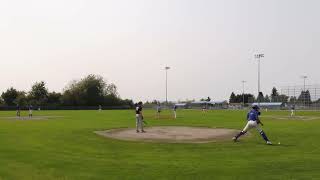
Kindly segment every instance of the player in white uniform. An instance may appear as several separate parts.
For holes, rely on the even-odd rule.
[[[295,107],[296,106],[292,105],[291,110],[291,117],[295,116]]]
[[[33,106],[31,105],[29,105],[29,118],[32,118],[33,116]]]
[[[206,105],[203,105],[202,108],[202,112],[205,113],[206,111]]]

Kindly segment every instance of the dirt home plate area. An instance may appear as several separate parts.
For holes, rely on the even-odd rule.
[[[173,127],[164,126],[162,127],[153,127],[145,128],[146,133],[137,133],[135,129],[114,129],[103,131],[96,131],[95,133],[104,137],[116,139],[120,140],[133,141],[154,142],[177,143],[206,143],[230,140],[235,134],[239,132],[239,130],[229,129],[214,128],[194,127],[179,127],[171,126]]]

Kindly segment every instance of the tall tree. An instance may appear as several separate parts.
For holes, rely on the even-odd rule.
[[[236,101],[236,96],[234,92],[232,92],[230,96],[229,103],[235,103]]]
[[[277,99],[279,95],[277,88],[276,90],[276,87],[273,87],[271,95],[271,100],[272,102],[276,102],[279,100]]]
[[[18,91],[18,95],[16,99],[15,98],[14,103],[21,106],[25,106],[28,105],[28,99],[25,92],[23,91]]]
[[[6,105],[5,104],[2,98],[1,97],[0,95],[0,106]]]
[[[257,98],[257,102],[264,102],[264,98],[265,100],[263,93],[261,92],[259,92],[259,94]]]
[[[119,95],[117,91],[117,86],[114,84],[113,83],[109,84],[105,83],[106,88],[105,93],[105,95],[112,95],[118,97]]]
[[[41,81],[42,82],[36,82],[32,87],[30,92],[29,93],[29,98],[32,104],[41,105],[39,106],[47,104],[48,99],[48,88],[47,90],[45,82]]]
[[[254,103],[255,101],[255,96],[250,94],[250,96],[248,96],[248,100],[247,103]]]
[[[233,94],[231,94],[229,102],[232,103],[243,103],[243,99],[244,99],[244,103],[250,103],[254,102],[254,95],[250,94],[234,94],[234,92],[231,93]]]
[[[62,94],[60,93],[53,92],[49,92],[48,97],[48,104],[51,105],[59,105],[61,102]]]
[[[117,105],[121,104],[121,100],[118,95],[117,88],[114,84],[107,84],[101,76],[93,75],[88,75],[88,76],[84,78],[79,81],[75,81],[71,82],[71,84],[65,88],[62,98],[64,105],[71,105],[75,106],[79,105],[83,106],[112,105]]]
[[[290,96],[285,95],[281,94],[283,95],[279,95],[277,99],[279,101],[277,102],[288,103],[289,97]]]
[[[79,86],[81,93],[81,95],[84,99],[86,101],[85,104],[89,106],[94,106],[102,104],[105,93],[108,93],[108,89],[106,92],[106,87],[107,87],[106,83],[101,76],[90,75],[86,77],[79,82]]]
[[[295,96],[291,96],[289,100],[290,103],[296,103],[297,99]]]
[[[3,92],[1,96],[4,101],[5,104],[9,106],[17,105],[15,103],[16,98],[19,96],[19,92],[15,89],[12,87],[8,89],[4,92]]]
[[[302,91],[299,97],[298,96],[298,101],[300,104],[304,104],[307,105],[311,104],[311,96],[309,90],[305,91]]]
[[[75,106],[84,105],[85,103],[84,99],[82,99],[81,95],[81,91],[79,86],[78,81],[75,81],[75,80],[71,82],[70,83],[65,89],[62,96],[62,101],[63,105],[68,105]]]
[[[270,99],[268,95],[266,95],[265,98],[265,102],[270,102]]]

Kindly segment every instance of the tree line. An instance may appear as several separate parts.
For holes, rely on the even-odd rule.
[[[20,91],[12,87],[8,88],[6,91],[1,94],[0,104],[4,106],[17,106],[15,105],[24,106],[32,105],[35,106],[92,106],[126,106],[133,107],[133,101],[128,99],[121,99],[119,94],[118,94],[116,85],[112,83],[107,83],[101,76],[97,75],[89,75],[84,78],[78,81],[75,80],[69,83],[64,89],[62,93],[58,92],[50,92],[43,81],[34,83],[31,88],[28,92],[24,91]]]
[[[279,94],[278,89],[277,91],[276,87],[273,87],[273,88],[270,95],[264,95],[261,91],[257,97],[256,97],[252,94],[244,94],[244,102],[243,99],[243,94],[235,94],[233,91],[231,94],[229,100],[230,103],[243,103],[243,102],[247,104],[247,103],[260,102],[278,102],[296,104],[304,104],[309,105],[313,103],[312,101],[311,96],[309,90],[303,91],[301,91],[300,96],[299,94],[298,98],[293,96],[289,97],[289,96],[283,94]],[[314,102],[314,103],[319,102],[320,102],[320,99]]]

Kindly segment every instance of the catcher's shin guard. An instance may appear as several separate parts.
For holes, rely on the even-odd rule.
[[[265,131],[260,131],[260,133],[263,139],[267,142],[269,141],[269,140],[265,133],[263,132]]]
[[[236,140],[241,137],[241,136],[246,134],[246,132],[244,131],[242,131],[237,135],[235,137]]]

